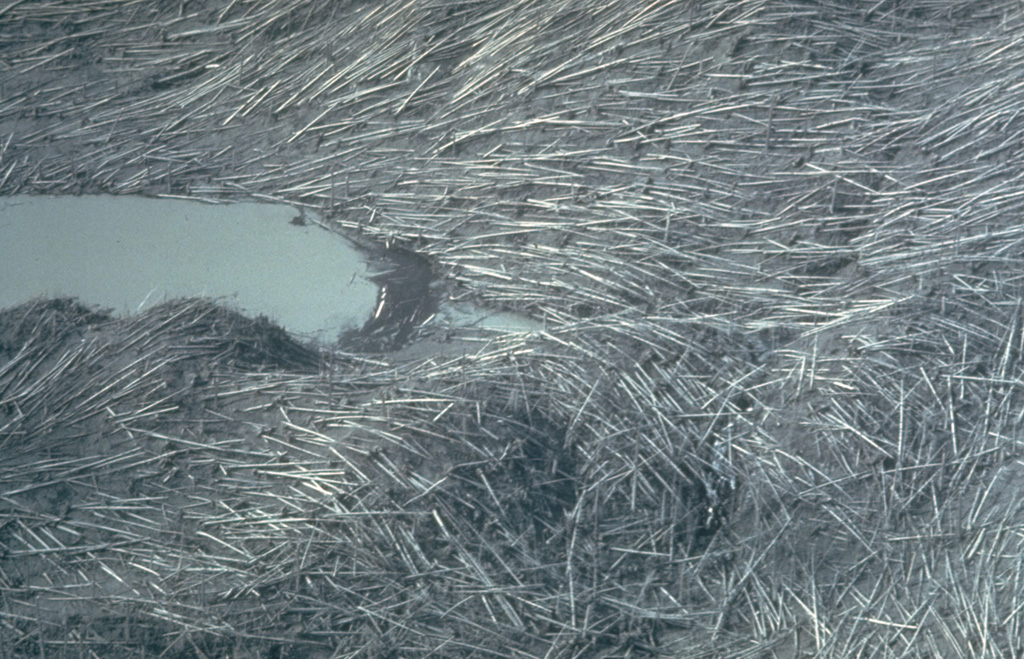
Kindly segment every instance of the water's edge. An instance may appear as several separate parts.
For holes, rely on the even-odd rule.
[[[299,219],[303,215],[293,206],[250,202],[211,204],[179,199],[101,195],[73,197],[16,196],[0,199],[0,308],[13,306],[34,297],[75,297],[87,304],[111,309],[115,315],[129,315],[170,299],[205,296],[248,315],[263,315],[302,339],[334,340],[341,332],[360,327],[371,315],[378,298],[378,285],[372,281],[367,258],[355,246]]]
[[[352,350],[378,352],[395,350],[406,344],[422,324],[432,322],[448,329],[457,327],[498,331],[537,331],[542,327],[531,319],[443,300],[435,285],[437,277],[429,260],[406,248],[380,245],[340,234],[313,211],[285,204],[235,202],[218,204],[179,198],[98,195],[57,197],[20,195],[0,199],[0,309],[10,308],[35,298],[76,298],[88,307],[108,309],[115,315],[127,316],[173,299],[203,297],[249,316],[263,317],[287,330],[295,339]]]

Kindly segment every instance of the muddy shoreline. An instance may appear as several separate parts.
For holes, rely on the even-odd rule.
[[[358,331],[349,333],[340,337],[337,346],[343,350],[374,351],[381,352],[398,350],[408,342],[415,331],[436,313],[439,305],[438,292],[434,282],[436,278],[427,259],[403,248],[386,246],[375,246],[370,253],[372,260],[371,268],[377,272],[369,278],[380,288],[374,313]]]

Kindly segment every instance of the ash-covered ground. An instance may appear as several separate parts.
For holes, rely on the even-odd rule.
[[[1010,0],[567,1],[96,0],[88,3],[18,0],[0,6],[0,194],[104,192],[285,200],[322,211],[334,229],[428,262],[441,297],[528,315],[545,329],[519,333],[452,328],[439,313],[398,328],[405,347],[381,351],[388,341],[353,340],[329,350],[298,345],[276,327],[197,301],[178,301],[124,321],[66,300],[36,302],[0,314],[0,657],[1021,657],[1024,653],[1024,500],[1022,496],[1024,185],[1024,8]]]

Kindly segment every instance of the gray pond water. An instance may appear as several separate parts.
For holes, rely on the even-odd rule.
[[[46,197],[38,196],[0,197],[0,309],[38,297],[74,296],[87,304],[109,308],[124,316],[171,298],[200,296],[213,298],[248,315],[262,314],[300,337],[331,341],[343,330],[361,326],[374,310],[378,287],[368,280],[367,264],[362,255],[341,238],[315,225],[297,226],[290,221],[300,213],[292,206],[257,203],[208,204],[197,201],[118,196]]]

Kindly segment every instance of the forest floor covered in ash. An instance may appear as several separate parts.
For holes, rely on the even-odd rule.
[[[1024,8],[1009,0],[750,0],[570,1],[97,0],[87,3],[23,0],[0,5],[0,194],[137,194],[286,201],[321,213],[330,229],[430,265],[438,297],[530,317],[540,330],[506,331],[454,327],[439,313],[331,346],[301,345],[266,319],[250,319],[203,300],[177,300],[125,320],[69,300],[40,300],[0,312],[0,657],[868,657],[1024,657],[1024,465],[1021,461],[1024,385]]]

